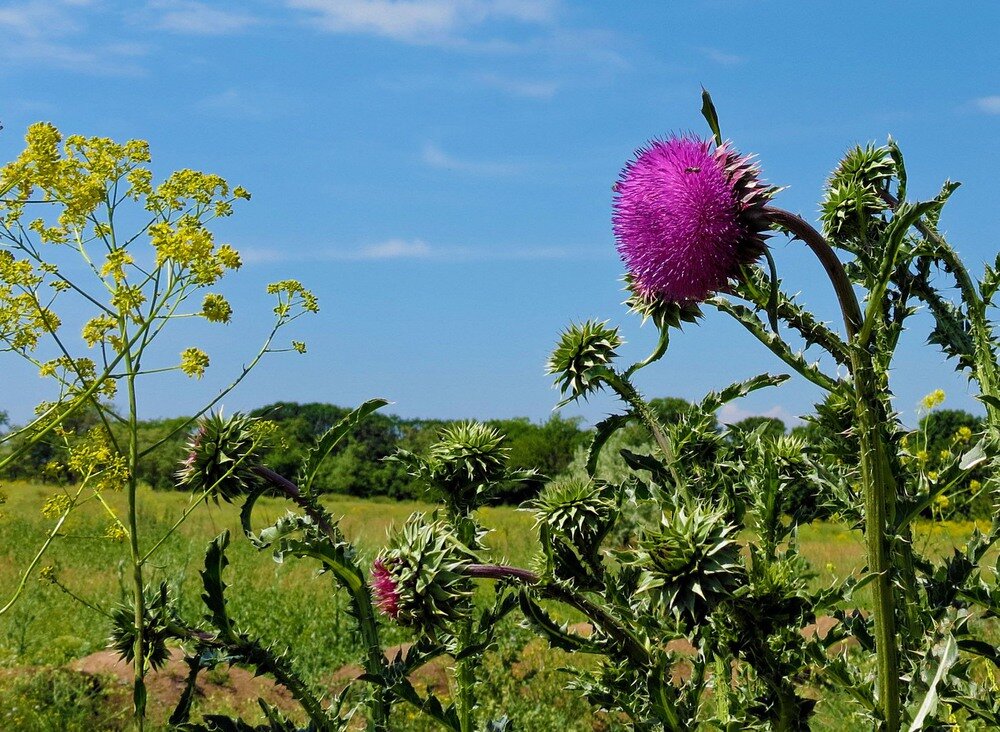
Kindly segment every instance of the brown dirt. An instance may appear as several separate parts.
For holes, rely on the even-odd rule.
[[[235,711],[256,717],[259,712],[257,702],[258,696],[286,712],[293,712],[297,705],[288,691],[267,677],[255,677],[250,671],[236,667],[221,667],[211,672],[202,671],[196,684],[196,704],[209,703],[211,707]],[[146,678],[150,717],[154,722],[165,723],[179,700],[186,683],[188,667],[183,661],[183,652],[174,648],[167,663],[158,670],[150,672]],[[131,704],[132,668],[121,660],[115,651],[103,650],[72,662],[67,666],[73,670],[112,679],[107,688],[114,693],[120,689],[123,704]]]

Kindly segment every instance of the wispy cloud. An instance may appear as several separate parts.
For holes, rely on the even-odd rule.
[[[8,65],[44,66],[82,73],[118,75],[134,75],[143,72],[135,60],[146,53],[145,47],[134,43],[94,43],[84,17],[88,12],[92,15],[101,10],[86,0],[30,0],[0,7],[0,35],[3,39],[0,49],[0,61]]]
[[[706,58],[715,63],[724,66],[734,66],[746,63],[747,58],[743,56],[730,53],[714,48],[708,47],[704,47],[699,50]]]
[[[197,102],[197,107],[203,111],[219,116],[256,119],[264,119],[273,117],[279,107],[285,108],[287,105],[277,102],[271,93],[258,89],[251,93],[232,87],[215,94],[210,95]]]
[[[247,264],[338,262],[383,262],[397,260],[425,260],[443,263],[454,263],[496,261],[532,261],[588,258],[594,254],[594,250],[553,247],[525,248],[496,247],[487,249],[461,246],[447,247],[432,246],[419,239],[392,238],[384,241],[352,248],[329,248],[304,251],[300,249],[254,248],[241,248],[241,254]]]
[[[157,28],[173,32],[198,35],[223,35],[239,33],[262,22],[259,18],[239,9],[229,9],[192,0],[154,0],[148,4],[148,8],[156,19],[154,23]]]
[[[475,79],[484,86],[502,91],[508,95],[536,99],[551,99],[559,89],[559,85],[556,81],[508,78],[494,74],[481,74]]]
[[[972,108],[982,113],[993,115],[1000,115],[1000,95],[993,95],[977,98],[971,102]]]
[[[421,159],[425,164],[433,168],[453,171],[475,175],[488,176],[504,176],[516,174],[523,170],[523,165],[507,162],[485,161],[465,159],[449,154],[436,145],[428,142],[422,150]]]
[[[311,24],[322,30],[334,33],[355,33],[375,35],[415,44],[436,44],[464,38],[469,31],[491,21],[513,21],[528,24],[544,24],[553,21],[557,4],[552,0],[287,0],[290,7],[308,12]]]

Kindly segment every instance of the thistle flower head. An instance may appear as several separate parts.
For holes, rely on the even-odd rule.
[[[373,564],[371,585],[378,609],[404,626],[415,626],[425,631],[434,631],[468,615],[473,588],[472,582],[464,570],[475,558],[458,539],[448,525],[438,520],[428,520],[421,514],[415,514],[404,526],[402,530],[391,537],[388,545]]]
[[[561,393],[575,399],[595,391],[600,385],[595,369],[607,366],[616,356],[616,350],[623,342],[616,328],[606,328],[607,321],[600,322],[589,320],[580,324],[571,324],[563,333],[547,364],[547,372],[555,376]]]
[[[701,302],[739,275],[740,266],[755,261],[764,252],[767,223],[763,208],[777,189],[759,182],[759,169],[750,156],[742,156],[726,144],[714,146],[712,142],[692,137],[676,137],[655,141],[637,151],[635,160],[628,162],[614,188],[613,227],[619,252],[631,277],[635,294],[643,298],[678,303]]]
[[[394,620],[398,620],[399,612],[400,593],[393,575],[382,559],[375,559],[372,570],[371,588],[375,598],[375,602],[380,611]]]
[[[252,468],[257,459],[261,446],[256,427],[258,420],[238,413],[227,418],[217,412],[202,419],[187,443],[188,454],[175,475],[178,486],[197,492],[206,492],[214,498],[229,502],[246,492],[255,479]]]

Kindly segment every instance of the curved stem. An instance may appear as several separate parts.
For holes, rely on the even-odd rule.
[[[901,700],[899,651],[896,631],[894,573],[891,557],[895,537],[895,510],[897,487],[884,436],[878,383],[871,353],[865,347],[860,336],[865,321],[851,281],[836,254],[825,238],[801,217],[778,208],[767,207],[766,212],[773,222],[804,242],[820,260],[835,290],[847,332],[853,382],[856,397],[855,408],[860,446],[860,462],[865,509],[865,534],[868,568],[873,575],[873,587],[878,703],[884,729],[894,732],[899,729]],[[902,569],[906,569],[908,547],[904,542],[900,554]],[[903,584],[908,585],[908,572],[904,572]]]
[[[499,580],[512,580],[535,587],[544,596],[561,602],[578,610],[619,641],[628,656],[641,666],[648,666],[650,662],[650,654],[640,639],[619,621],[602,608],[579,593],[560,585],[549,583],[543,583],[539,575],[528,570],[506,565],[471,564],[466,566],[465,571],[470,577]]]
[[[822,235],[806,221],[797,215],[779,208],[767,206],[764,214],[777,224],[805,243],[819,259],[834,287],[841,310],[849,341],[854,338],[860,330],[863,322],[862,312],[851,282],[843,266],[833,249]]]
[[[353,582],[341,581],[350,594],[354,603],[358,625],[366,651],[365,671],[375,677],[382,675],[385,661],[378,633],[378,626],[368,585],[364,582],[363,577],[355,577]],[[297,485],[278,473],[262,465],[252,467],[253,472],[277,488],[311,517],[331,542],[338,543],[340,539],[337,530],[330,522],[327,514],[319,509],[309,497],[305,496]],[[377,685],[374,690],[371,708],[373,729],[377,732],[386,732],[388,727],[390,707],[385,686]],[[336,571],[338,577],[343,576]]]

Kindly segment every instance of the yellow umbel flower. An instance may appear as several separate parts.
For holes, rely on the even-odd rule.
[[[209,365],[210,360],[207,354],[200,349],[192,347],[184,350],[181,355],[180,369],[189,376],[200,379]]]
[[[945,399],[945,392],[941,389],[936,389],[921,399],[921,406],[928,411],[933,409],[943,403]]]

